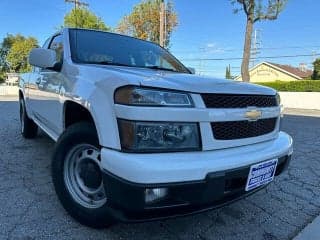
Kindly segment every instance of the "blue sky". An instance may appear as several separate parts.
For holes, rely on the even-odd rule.
[[[240,60],[198,61],[186,61],[190,59],[213,58],[232,58],[242,57],[245,25],[244,13],[233,14],[232,7],[229,0],[202,0],[198,1],[182,0],[173,0],[179,19],[179,24],[172,36],[171,43],[171,51],[188,66],[192,66],[204,74],[224,77],[226,65],[230,64],[234,75],[240,72]],[[259,57],[309,54],[320,54],[320,43],[319,28],[320,16],[319,12],[320,6],[320,0],[289,0],[286,8],[281,14],[278,20],[261,22],[254,27],[260,31],[261,47]],[[50,35],[62,24],[64,15],[71,9],[72,5],[66,3],[62,0],[53,0],[49,1],[39,0],[20,1],[14,0],[0,0],[0,41],[8,33],[20,33],[27,36],[35,36],[41,44]],[[141,1],[137,0],[106,0],[102,1],[86,0],[90,5],[90,9],[102,18],[110,27],[115,27],[122,16],[129,13],[134,5]],[[258,61],[266,60],[283,64],[290,64],[296,66],[300,63],[305,63],[311,66],[314,56],[303,57],[268,59],[259,59]]]

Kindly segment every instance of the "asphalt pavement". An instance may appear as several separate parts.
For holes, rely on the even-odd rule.
[[[286,173],[278,177],[265,189],[253,195],[223,208],[192,216],[168,220],[136,224],[117,224],[107,229],[97,230],[80,225],[67,214],[58,201],[53,188],[50,171],[50,157],[55,143],[41,131],[35,140],[26,140],[21,137],[19,130],[18,103],[15,98],[5,98],[1,97],[0,103],[0,239],[19,239],[23,240],[40,239],[102,239],[106,240],[123,239],[145,239],[149,240],[162,239],[198,239],[202,240],[223,239],[250,239],[261,240],[293,239],[306,227],[310,230],[312,223],[320,213],[320,113],[315,111],[310,114],[306,111],[289,111],[289,115],[285,115],[282,128],[294,137],[294,153],[290,167]]]

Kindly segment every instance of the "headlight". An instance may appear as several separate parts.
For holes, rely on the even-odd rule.
[[[192,107],[193,103],[190,95],[185,93],[172,91],[151,89],[147,88],[142,88],[131,86],[125,86],[127,87],[122,87],[116,90],[114,98],[115,103],[120,104],[130,105],[149,106],[156,106],[177,107]]]
[[[136,152],[161,152],[184,151],[200,151],[200,137],[197,123],[185,123],[151,122],[140,122],[124,120],[119,119],[118,122],[120,134],[121,146],[123,151]]]

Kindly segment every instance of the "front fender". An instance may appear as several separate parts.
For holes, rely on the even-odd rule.
[[[100,145],[104,147],[121,150],[121,148],[119,135],[117,121],[115,112],[114,108],[113,97],[113,93],[106,94],[106,93],[97,88],[93,92],[88,100],[88,104],[87,106],[94,120],[97,130],[99,138]]]

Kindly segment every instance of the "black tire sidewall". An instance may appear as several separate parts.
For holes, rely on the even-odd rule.
[[[23,120],[24,126],[24,130],[20,125],[20,131],[23,137],[28,139],[35,138],[37,135],[38,130],[38,126],[35,124],[33,120],[28,117],[26,109],[25,102],[23,98],[20,98],[19,101],[20,110],[19,108],[20,124],[21,124]],[[24,114],[21,113],[22,110]]]
[[[22,124],[22,121],[25,125],[25,108],[23,99],[19,99],[19,113],[20,125]],[[24,124],[24,129],[22,129],[22,126],[20,126],[20,130],[21,134],[23,135],[25,131],[25,126]],[[24,111],[24,115],[23,113]]]
[[[81,223],[88,226],[96,228],[100,228],[105,227],[112,224],[114,221],[113,217],[112,217],[108,208],[108,202],[103,205],[102,207],[94,209],[85,208],[75,201],[69,192],[65,184],[64,177],[64,165],[65,159],[69,151],[74,147],[79,144],[90,144],[98,148],[100,148],[96,130],[93,124],[82,122],[81,123],[77,123],[71,126],[62,134],[57,143],[53,154],[52,161],[52,176],[55,189],[59,199],[66,210],[70,215]]]

